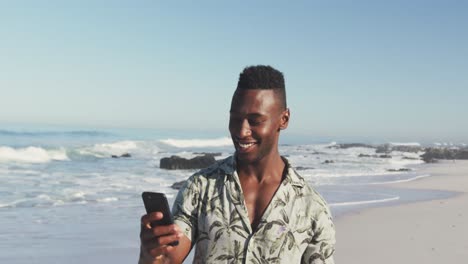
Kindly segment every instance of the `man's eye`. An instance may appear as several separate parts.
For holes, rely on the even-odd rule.
[[[249,124],[252,125],[261,125],[259,124],[263,123],[264,120],[256,119],[249,119]]]

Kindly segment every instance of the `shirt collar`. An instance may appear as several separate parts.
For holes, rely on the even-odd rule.
[[[285,177],[284,182],[290,183],[291,185],[296,186],[301,188],[304,187],[305,183],[304,179],[299,175],[298,174],[285,157],[281,156],[286,165],[287,172]],[[229,177],[233,177],[234,173],[236,170],[236,160],[234,155],[232,155],[225,159],[220,163],[219,168],[222,171]]]

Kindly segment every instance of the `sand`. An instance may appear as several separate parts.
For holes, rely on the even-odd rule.
[[[433,176],[409,182],[391,185],[393,187],[404,188],[446,190],[461,192],[455,197],[443,200],[435,200],[368,209],[341,217],[336,219],[337,241],[335,260],[337,264],[355,264],[418,263],[468,263],[468,161],[458,161],[443,161],[439,163],[422,165],[421,172],[428,173]]]

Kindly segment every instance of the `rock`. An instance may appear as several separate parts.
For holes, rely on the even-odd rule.
[[[391,146],[388,144],[383,144],[385,145],[381,145],[377,146],[376,151],[376,153],[390,153],[391,151]]]
[[[175,182],[175,183],[171,185],[171,188],[178,190],[185,184],[186,180],[182,180],[184,181]]]
[[[410,169],[406,168],[402,168],[398,169],[389,169],[386,171],[393,172],[399,172],[410,171]]]
[[[426,162],[432,161],[436,159],[455,159],[455,151],[451,149],[443,148],[426,148],[425,153],[421,155],[421,158]]]
[[[323,155],[328,153],[323,152],[315,151],[309,154],[314,155]]]
[[[380,155],[377,157],[382,158],[392,158],[392,156],[387,154],[382,154],[384,155]]]
[[[463,149],[459,151],[455,156],[456,159],[461,159],[465,160],[468,159],[468,149]]]
[[[330,146],[329,148],[338,148],[343,149],[359,147],[370,148],[375,148],[374,146],[366,144],[360,143],[345,143],[341,144],[338,144]]]
[[[315,168],[312,167],[305,167],[299,166],[294,169],[299,170],[310,170]]]
[[[387,154],[393,151],[408,152],[412,153],[416,153],[424,150],[423,149],[423,148],[419,146],[405,145],[398,145],[385,144],[377,146],[376,151],[376,153],[387,153]]]
[[[160,161],[160,168],[165,169],[171,170],[194,169],[200,169],[205,168],[215,163],[216,161],[213,155],[206,154],[204,155],[195,157],[191,159],[187,159],[177,156],[172,156],[168,158],[162,158]]]
[[[371,157],[371,155],[366,154],[362,154],[362,153],[357,156],[359,157]]]
[[[334,163],[334,161],[332,160],[326,160],[321,164],[327,164]]]
[[[127,153],[125,153],[119,156],[117,155],[111,155],[111,158],[127,158],[131,157],[131,154]]]
[[[430,163],[434,162],[439,159],[446,159],[451,160],[460,159],[464,160],[468,159],[468,149],[466,148],[461,148],[463,149],[457,148],[426,148],[424,154],[420,156],[426,163]]]
[[[420,152],[424,150],[423,148],[419,146],[403,145],[396,145],[391,147],[392,151],[396,151],[405,152],[415,153]]]
[[[408,157],[404,156],[403,158],[402,156],[402,159],[409,160],[419,160],[419,158]]]
[[[212,153],[208,152],[194,152],[195,155],[210,155],[214,157],[220,156],[223,154],[220,152],[216,152]]]

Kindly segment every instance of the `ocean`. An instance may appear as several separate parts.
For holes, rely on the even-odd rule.
[[[145,213],[140,194],[144,191],[165,192],[171,204],[178,192],[170,187],[175,182],[188,178],[195,170],[165,170],[158,167],[161,158],[176,155],[187,158],[194,157],[203,151],[221,153],[216,159],[221,159],[233,154],[233,148],[230,138],[222,133],[165,132],[146,130],[111,130],[35,129],[15,129],[0,130],[0,263],[136,263],[138,258],[140,217]],[[285,156],[303,177],[323,195],[330,207],[335,218],[365,207],[386,205],[421,200],[447,197],[452,194],[446,192],[406,190],[387,188],[388,183],[410,181],[429,176],[417,172],[423,163],[419,158],[422,152],[393,151],[384,157],[379,156],[374,148],[363,146],[342,148],[335,142],[310,142],[294,140],[287,140],[280,145],[280,153]],[[119,157],[127,153],[132,157]]]

